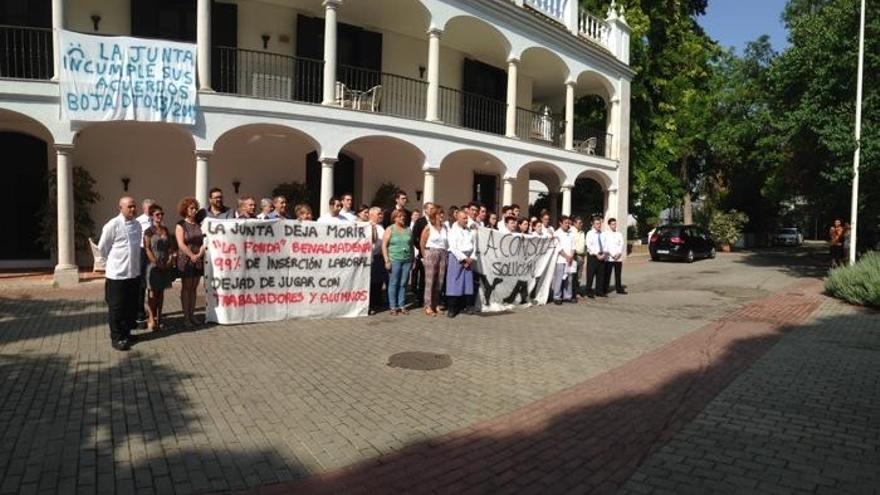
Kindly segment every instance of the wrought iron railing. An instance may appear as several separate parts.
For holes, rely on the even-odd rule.
[[[573,144],[576,151],[590,155],[603,156],[601,157],[612,158],[611,154],[612,148],[612,135],[603,130],[582,126],[575,126],[573,136]]]
[[[222,93],[245,95],[262,98],[288,100],[316,103],[322,102],[323,61],[280,54],[228,47],[215,47],[214,52],[214,74],[212,78],[212,86],[215,91]]]
[[[547,108],[543,111],[534,111],[518,107],[516,113],[516,135],[522,140],[529,141],[561,147],[564,145],[563,139],[565,130],[565,120],[559,115],[554,115]]]
[[[506,107],[506,102],[497,100],[473,93],[465,92],[442,86],[439,89],[439,105],[438,110],[440,120],[447,124],[497,134],[504,134]]]
[[[52,30],[47,28],[39,28],[16,26],[0,25],[0,78],[41,79],[50,79],[53,74],[53,49]]]
[[[427,88],[427,82],[420,80],[392,74],[356,67],[341,65],[337,69],[337,77],[342,86],[337,87],[338,96],[341,97],[340,106],[363,111],[370,111],[412,119],[424,119],[426,114]]]

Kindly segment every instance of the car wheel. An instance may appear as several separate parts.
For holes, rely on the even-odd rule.
[[[695,256],[693,250],[688,250],[686,260],[687,263],[693,263],[695,258]]]
[[[709,252],[708,256],[710,259],[714,259],[716,256],[716,248],[714,247],[712,247]]]

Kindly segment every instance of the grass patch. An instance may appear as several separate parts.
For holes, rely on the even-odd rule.
[[[861,258],[856,264],[832,270],[826,280],[825,287],[826,292],[832,296],[850,303],[880,309],[880,252],[870,252]]]

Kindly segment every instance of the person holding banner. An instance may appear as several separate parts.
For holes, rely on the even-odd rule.
[[[263,220],[267,219],[274,209],[273,202],[271,198],[262,198],[260,202],[260,206],[261,212],[257,215],[257,219]]]
[[[310,206],[306,204],[297,204],[294,209],[295,218],[300,221],[313,221],[313,214],[312,210]]]
[[[560,305],[564,302],[576,302],[572,297],[572,280],[576,267],[574,260],[574,245],[572,232],[570,232],[571,225],[571,221],[568,216],[564,215],[560,217],[560,223],[559,227],[555,232],[557,247],[556,263],[553,282],[553,295],[555,304]]]
[[[329,208],[328,212],[322,215],[318,219],[319,222],[328,223],[346,223],[349,221],[340,215],[342,208],[342,201],[337,197],[332,197],[329,202]],[[299,214],[297,214],[298,218]]]
[[[444,223],[444,209],[438,205],[432,205],[426,226],[422,231],[420,242],[425,274],[424,299],[425,314],[429,316],[436,316],[438,312],[440,290],[445,276],[447,261],[448,231]]]
[[[265,216],[268,219],[286,219],[290,218],[287,209],[287,198],[282,195],[278,195],[273,198],[273,210]]]
[[[196,219],[199,211],[199,205],[197,199],[190,197],[184,197],[178,205],[178,212],[183,218],[176,225],[175,233],[178,249],[177,266],[182,280],[181,295],[181,304],[184,317],[184,326],[188,328],[196,324],[194,317],[196,298],[196,291],[203,274],[204,268],[203,264],[206,248],[204,244],[204,235]]]
[[[472,257],[475,250],[474,234],[468,227],[469,218],[467,209],[462,209],[457,212],[457,217],[448,234],[448,259],[446,277],[447,317],[454,318],[460,312],[462,308],[474,294],[474,276],[472,268],[474,261]]]
[[[391,214],[391,223],[384,233],[382,249],[386,269],[390,274],[388,285],[388,299],[391,315],[408,314],[405,305],[406,288],[413,260],[413,245],[412,232],[406,224],[407,216],[402,209],[394,209]]]

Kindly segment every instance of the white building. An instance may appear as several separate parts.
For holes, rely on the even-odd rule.
[[[369,203],[381,183],[391,181],[409,193],[411,204],[432,200],[448,207],[477,199],[493,208],[512,203],[528,204],[529,180],[541,180],[553,194],[562,194],[562,214],[571,211],[571,188],[579,177],[597,181],[606,193],[606,214],[620,218],[627,216],[630,103],[629,29],[621,13],[612,8],[603,20],[579,9],[574,0],[113,0],[0,0],[0,129],[7,190],[13,193],[13,240],[0,249],[0,267],[55,266],[55,282],[63,284],[77,281],[73,226],[71,167],[82,166],[95,178],[102,199],[89,212],[99,226],[116,212],[116,200],[123,195],[155,198],[174,221],[178,199],[193,194],[204,205],[209,187],[223,187],[229,206],[237,195],[267,196],[279,182],[302,181],[313,193],[312,207],[323,209],[332,194],[353,191],[356,203]],[[52,55],[58,28],[104,35],[126,35],[197,42],[199,110],[195,126],[136,122],[70,122],[59,118],[58,58]],[[42,255],[35,243],[32,215],[47,196],[46,173],[57,167],[58,245],[56,252]],[[591,93],[607,102],[607,128],[585,129],[575,125],[575,98]]]

